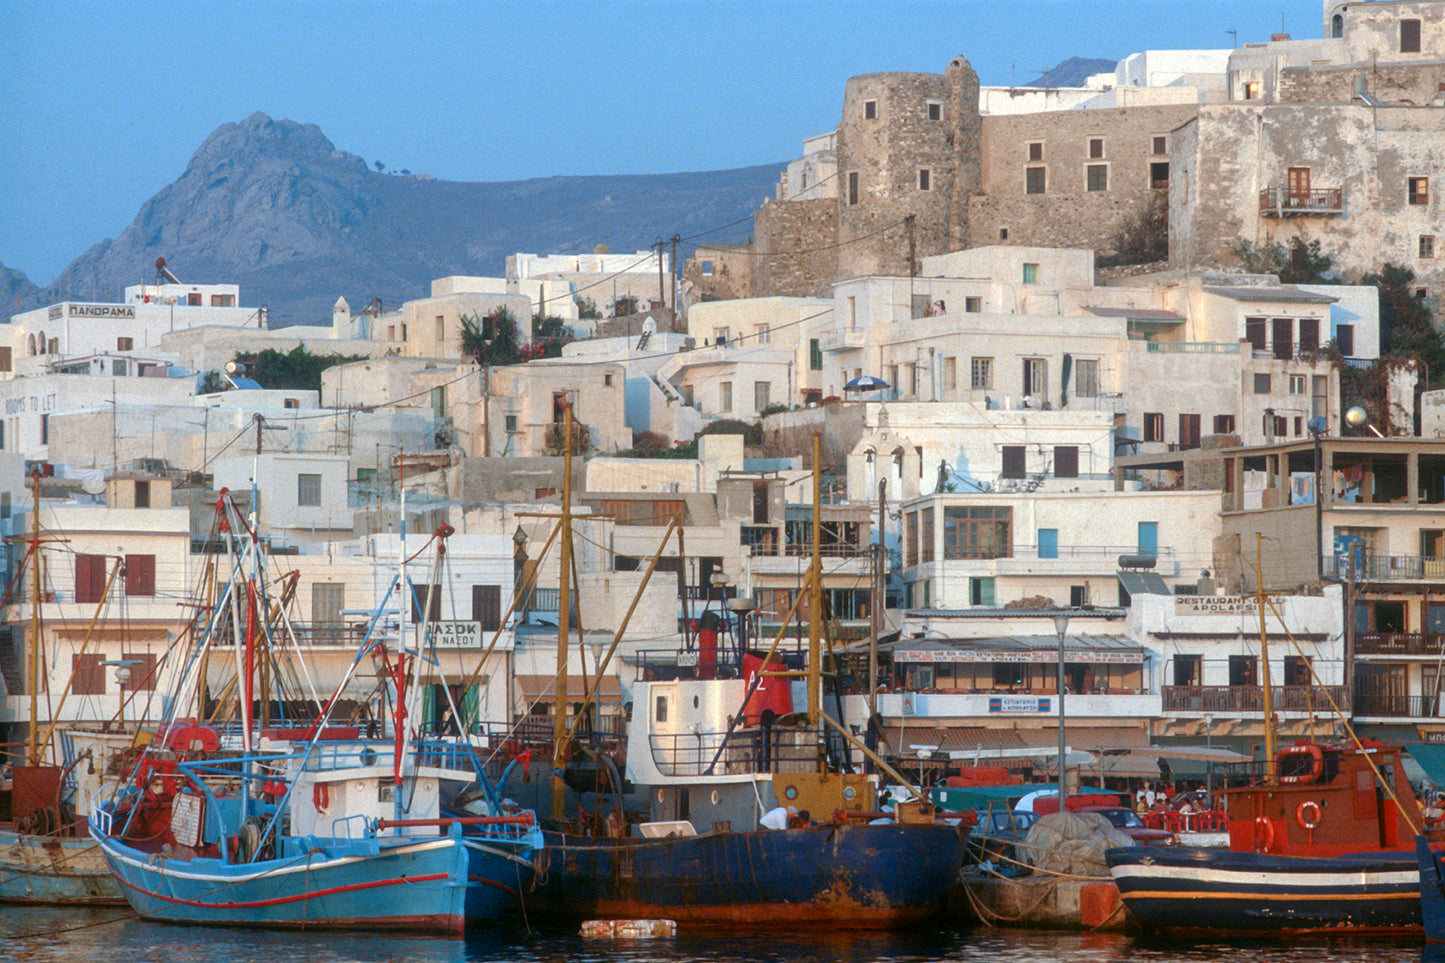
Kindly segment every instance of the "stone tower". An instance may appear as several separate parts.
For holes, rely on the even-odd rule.
[[[912,214],[914,258],[962,248],[968,235],[968,199],[980,189],[979,147],[981,126],[977,76],[963,57],[952,60],[945,74],[880,73],[855,76],[846,83],[842,119],[837,129],[838,193],[838,277],[909,274],[909,238],[904,220]]]

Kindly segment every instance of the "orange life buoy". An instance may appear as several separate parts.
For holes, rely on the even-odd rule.
[[[1275,833],[1272,821],[1264,815],[1259,815],[1254,821],[1254,833],[1255,851],[1260,852],[1267,852],[1273,847]]]
[[[315,808],[318,813],[326,813],[329,808],[329,784],[322,782],[316,782],[313,786],[313,803]]]
[[[1318,827],[1322,820],[1322,810],[1320,804],[1314,801],[1307,800],[1300,803],[1296,810],[1295,817],[1298,824],[1303,829],[1312,831]]]

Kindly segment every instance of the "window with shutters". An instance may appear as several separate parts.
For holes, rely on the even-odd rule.
[[[1077,478],[1079,474],[1079,451],[1077,446],[1063,445],[1054,447],[1054,473],[1057,478]]]
[[[1028,167],[1026,171],[1026,193],[1034,195],[1044,194],[1046,190],[1046,167]]]
[[[303,507],[319,507],[321,503],[321,475],[317,473],[297,473],[297,505]]]
[[[935,530],[934,523],[935,517],[934,508],[923,508],[919,514],[920,538],[920,563],[928,563],[935,561]]]
[[[1320,345],[1319,335],[1320,323],[1319,318],[1299,318],[1298,323],[1298,352],[1314,352],[1318,350]]]
[[[345,605],[345,583],[325,583],[319,582],[312,585],[312,612],[313,630],[318,641],[339,637],[343,624],[343,612]]]
[[[1144,413],[1144,442],[1164,442],[1164,413]]]
[[[151,597],[155,595],[156,557],[152,554],[142,555],[129,554],[125,555],[125,595],[132,597]]]
[[[501,587],[497,585],[480,585],[472,585],[472,621],[478,622],[483,631],[494,631],[500,627],[501,611]]]
[[[1232,434],[1235,429],[1235,416],[1231,414],[1214,415],[1213,424],[1213,430],[1215,434]]]
[[[1427,205],[1429,201],[1429,190],[1428,177],[1409,177],[1407,181],[1407,188],[1408,204],[1417,206]]]
[[[1074,393],[1077,398],[1097,397],[1099,392],[1098,381],[1098,362],[1094,360],[1078,360],[1075,365],[1075,378]]]
[[[1263,352],[1267,350],[1267,319],[1260,317],[1247,317],[1245,321],[1246,331],[1246,339],[1254,352]]]
[[[1179,444],[1182,449],[1193,449],[1199,447],[1201,434],[1201,416],[1197,414],[1180,413],[1179,418]]]
[[[1026,446],[1005,445],[1002,449],[1002,466],[1001,477],[1005,479],[1023,479],[1026,474]]]
[[[986,357],[972,357],[971,362],[971,388],[976,389],[991,390],[993,386],[992,369],[992,358]]]
[[[79,603],[97,603],[101,601],[106,581],[106,556],[77,553],[75,557],[75,601]]]
[[[102,654],[95,653],[72,655],[71,692],[75,695],[102,695],[106,693],[105,678],[105,667],[101,664],[104,658]]]
[[[441,607],[442,597],[439,585],[412,584],[412,621],[419,623],[425,621],[435,621],[441,619]]]

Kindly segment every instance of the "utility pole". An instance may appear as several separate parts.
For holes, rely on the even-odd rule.
[[[908,254],[909,274],[910,278],[917,277],[917,271],[915,225],[915,215],[910,214],[905,217],[905,223],[908,240]]]
[[[681,239],[675,233],[670,240],[671,246],[671,253],[669,265],[669,278],[672,282],[671,286],[672,292],[672,313],[675,327],[677,315],[677,293],[676,272],[677,245]]]
[[[665,241],[659,239],[656,244],[658,256],[659,297],[661,305],[666,306],[667,302],[664,278],[663,255]]]

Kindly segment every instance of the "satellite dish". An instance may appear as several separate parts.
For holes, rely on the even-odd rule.
[[[1358,428],[1363,427],[1369,423],[1369,416],[1366,410],[1360,406],[1354,406],[1345,411],[1344,418],[1346,424],[1353,428]]]
[[[1314,435],[1320,435],[1325,433],[1328,428],[1328,420],[1322,416],[1317,416],[1310,419],[1307,424],[1307,428],[1310,433]]]

